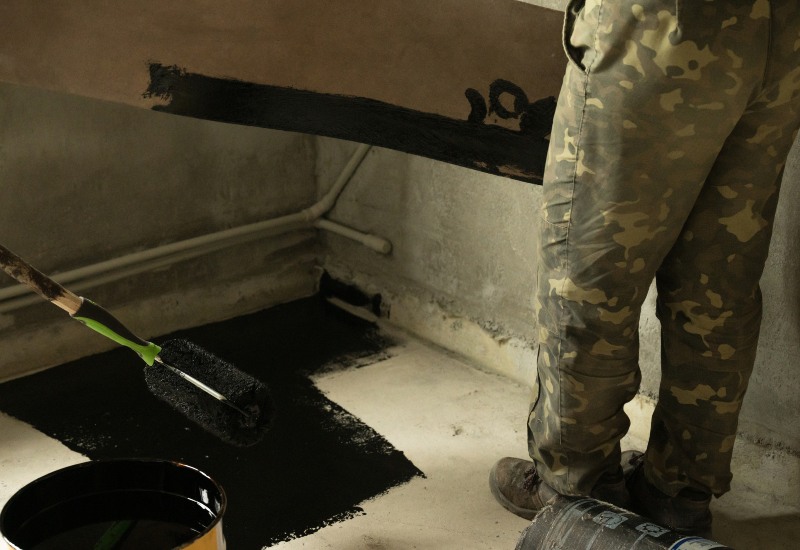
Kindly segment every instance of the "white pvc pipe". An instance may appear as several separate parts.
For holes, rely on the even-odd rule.
[[[338,197],[353,175],[371,148],[370,145],[360,144],[353,154],[335,182],[325,196],[316,203],[302,212],[308,222],[312,222],[319,218],[332,209]]]
[[[391,252],[392,247],[391,242],[381,237],[370,234],[366,234],[326,219],[321,218],[314,222],[314,226],[321,229],[330,231],[354,240],[373,250],[382,254],[387,254]]]
[[[180,241],[130,254],[58,274],[53,277],[59,283],[73,286],[76,290],[95,286],[199,256],[234,245],[285,232],[306,227],[313,227],[334,232],[360,242],[378,252],[385,254],[391,252],[391,242],[376,236],[365,234],[339,224],[319,219],[333,207],[337,199],[367,154],[371,146],[359,145],[328,192],[317,202],[300,212]],[[38,297],[28,295],[30,291],[26,285],[17,285],[0,289],[0,314],[40,301]]]

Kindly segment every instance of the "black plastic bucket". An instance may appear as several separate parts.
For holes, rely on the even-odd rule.
[[[226,498],[222,487],[204,473],[190,466],[170,461],[136,459],[86,462],[55,471],[28,484],[10,498],[0,513],[0,533],[6,548],[14,550],[121,550],[136,549],[161,550],[190,548],[194,550],[225,550],[225,544],[222,528],[222,519],[226,506]]]

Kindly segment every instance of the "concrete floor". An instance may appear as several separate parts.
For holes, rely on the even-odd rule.
[[[426,478],[417,478],[362,504],[364,514],[342,522],[334,523],[308,536],[277,544],[274,548],[289,550],[301,548],[326,549],[512,549],[527,522],[510,514],[495,503],[487,487],[487,472],[499,456],[525,456],[525,417],[529,390],[500,376],[476,370],[458,358],[420,342],[400,336],[403,343],[392,349],[390,358],[363,367],[334,371],[315,378],[316,385],[330,398],[377,431],[424,472]],[[742,492],[735,486],[733,492],[715,502],[715,538],[738,549],[795,549],[800,539],[800,510],[774,507],[768,496]],[[49,471],[87,459],[14,418],[0,414],[0,433],[4,441],[0,449],[0,507],[22,485]],[[630,439],[625,442],[626,447],[641,447],[643,442]]]

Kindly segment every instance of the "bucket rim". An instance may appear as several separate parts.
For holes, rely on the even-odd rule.
[[[207,473],[195,466],[177,460],[156,458],[105,458],[94,460],[90,460],[56,469],[32,480],[20,488],[11,495],[0,511],[0,541],[4,542],[12,550],[26,550],[21,548],[8,538],[6,522],[9,509],[13,506],[14,501],[24,497],[24,493],[34,490],[38,486],[46,484],[59,476],[68,475],[72,472],[100,467],[105,465],[128,464],[152,465],[173,468],[177,470],[187,471],[204,478],[213,485],[219,496],[219,510],[214,512],[216,516],[207,526],[190,541],[173,550],[187,547],[206,536],[220,525],[227,508],[227,496],[223,486]]]

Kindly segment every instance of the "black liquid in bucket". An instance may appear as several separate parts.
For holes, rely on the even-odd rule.
[[[178,463],[153,460],[113,460],[84,463],[59,470],[26,485],[10,499],[0,514],[0,531],[10,547],[25,550],[122,550],[135,549],[162,550],[192,547],[193,542],[217,529],[221,546],[204,544],[204,548],[225,548],[221,533],[221,518],[225,508],[225,496],[218,484],[197,469]]]

